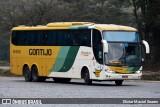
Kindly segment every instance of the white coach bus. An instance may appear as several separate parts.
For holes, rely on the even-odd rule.
[[[142,73],[142,47],[143,43],[146,48],[145,50],[148,55],[150,51],[148,43],[145,41],[140,39],[137,29],[130,27],[117,25],[105,24],[98,24],[87,22],[63,22],[59,23],[50,23],[45,26],[37,26],[33,27],[25,26],[21,26],[13,28],[12,31],[10,46],[11,68],[12,73],[20,75],[24,75],[25,81],[44,81],[48,78],[53,78],[55,82],[69,82],[73,78],[83,78],[86,85],[92,84],[92,81],[104,81],[102,80],[115,81],[115,85],[122,85],[123,80],[141,79]]]

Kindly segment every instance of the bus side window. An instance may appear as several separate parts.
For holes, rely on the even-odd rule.
[[[23,46],[27,45],[25,44],[27,41],[26,35],[25,31],[19,31],[18,35],[19,37],[19,41],[18,45]]]
[[[80,42],[81,46],[89,46],[90,48],[91,44],[91,30],[82,30],[84,31],[80,31],[82,32],[80,36],[81,40],[80,38],[81,44]]]
[[[47,40],[48,36],[46,32],[47,31],[43,31],[41,39],[41,44],[42,46],[46,46],[47,44]]]
[[[18,39],[17,44],[17,45],[21,45],[22,39],[22,37],[21,33],[22,35],[21,31],[17,31],[16,35]]]
[[[72,46],[72,31],[68,30],[67,33],[67,41],[66,41],[68,46]]]
[[[80,43],[79,37],[80,39],[80,32],[78,30],[74,30],[72,33],[72,42],[73,46],[79,46],[80,45],[79,41]]]
[[[12,31],[12,42],[14,45],[18,45],[19,38],[18,37],[18,31]]]
[[[37,38],[38,33],[37,32],[39,31],[34,31],[34,34],[32,38],[33,38],[33,46],[37,46],[38,44],[38,39],[37,41],[38,36]]]
[[[36,45],[39,46],[41,46],[42,45],[42,41],[43,31],[37,31],[37,41]]]
[[[57,32],[57,36],[58,42],[58,46],[64,46],[64,39],[63,34],[64,36],[64,31],[62,30],[58,31]]]
[[[63,45],[65,46],[69,46],[71,44],[69,44],[68,31],[64,31],[63,34],[63,38],[62,36],[63,40]]]
[[[22,41],[22,44],[21,45],[25,46],[29,45],[30,35],[30,31],[25,31],[22,33],[22,37],[23,37],[21,41]]]
[[[93,50],[95,58],[99,64],[103,64],[103,47],[101,41],[102,39],[100,31],[94,29],[93,32],[92,39],[93,37]]]
[[[30,31],[29,42],[28,46],[29,44],[29,46],[33,46],[34,39],[35,33],[34,35],[34,31]]]
[[[57,44],[57,40],[56,31],[47,31],[47,46],[56,46]]]

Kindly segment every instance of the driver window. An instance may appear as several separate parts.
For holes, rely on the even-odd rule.
[[[101,42],[102,38],[101,36],[101,32],[95,29],[93,31],[93,38],[92,36],[93,40],[92,39],[93,43],[93,50],[96,61],[100,64],[103,64],[103,47]]]

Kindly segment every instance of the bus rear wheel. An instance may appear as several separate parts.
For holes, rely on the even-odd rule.
[[[85,85],[91,85],[92,83],[92,79],[91,81],[88,69],[85,69],[84,79]]]
[[[42,82],[46,81],[46,77],[40,77],[38,73],[38,70],[36,66],[35,65],[32,69],[32,81],[37,82]]]
[[[39,81],[39,77],[38,70],[36,66],[35,65],[32,69],[32,81],[37,82]]]
[[[25,66],[23,70],[23,74],[25,79],[25,81],[29,82],[32,81],[32,76],[31,71],[30,71],[28,66]]]
[[[123,80],[116,80],[115,82],[116,86],[121,86],[123,82]]]

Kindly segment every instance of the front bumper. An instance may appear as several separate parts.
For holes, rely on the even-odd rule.
[[[124,74],[110,73],[105,73],[105,77],[101,78],[101,80],[136,80],[141,79],[142,75],[142,73],[134,74]]]

